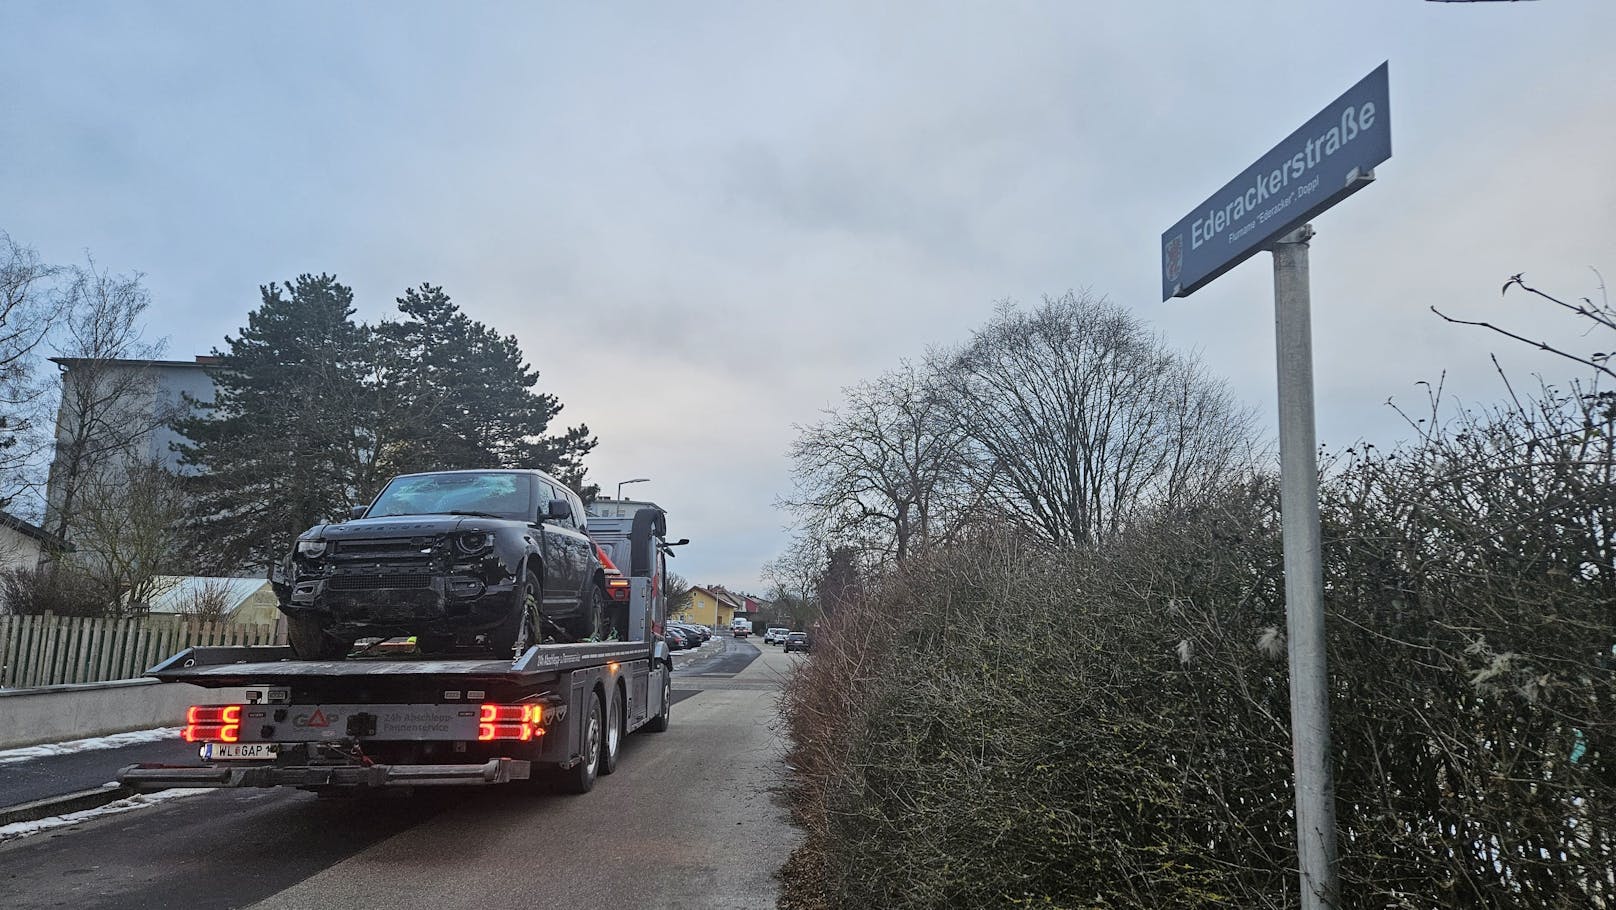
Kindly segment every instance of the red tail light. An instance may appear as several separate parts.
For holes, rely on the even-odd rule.
[[[543,718],[543,706],[538,704],[503,705],[493,704],[484,704],[480,707],[478,741],[512,740],[528,741],[545,732],[540,728]]]
[[[186,724],[239,724],[241,715],[241,707],[236,705],[222,706],[199,706],[190,706],[187,713]]]
[[[180,735],[185,742],[202,742],[211,741],[231,743],[239,741],[241,712],[241,706],[191,706],[187,712],[187,723]]]
[[[630,598],[630,581],[618,576],[617,578],[608,578],[606,584],[606,592],[611,600],[625,601]]]

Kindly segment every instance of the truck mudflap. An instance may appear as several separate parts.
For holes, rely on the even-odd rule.
[[[241,766],[179,766],[144,763],[127,766],[117,773],[119,783],[142,792],[184,787],[240,787],[269,788],[275,786],[373,788],[400,786],[476,786],[498,784],[530,778],[531,763],[525,760],[495,758],[480,764],[365,765]]]

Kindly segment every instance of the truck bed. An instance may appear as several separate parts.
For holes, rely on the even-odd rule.
[[[381,656],[329,661],[296,660],[288,646],[241,646],[193,647],[182,651],[148,671],[147,675],[166,682],[181,682],[211,689],[251,685],[288,685],[318,680],[403,679],[447,679],[509,683],[536,683],[561,672],[593,666],[647,659],[651,656],[651,644],[631,642],[534,645],[514,661],[485,657],[462,658]]]

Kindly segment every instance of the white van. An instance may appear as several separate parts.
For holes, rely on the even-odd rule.
[[[734,637],[739,638],[749,637],[752,631],[752,621],[739,617],[732,619],[730,629]]]

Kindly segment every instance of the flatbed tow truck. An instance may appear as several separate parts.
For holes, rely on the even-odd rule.
[[[665,615],[665,518],[646,509],[633,523],[631,543],[635,553],[622,641],[533,645],[513,661],[479,655],[462,659],[384,653],[326,661],[296,660],[287,646],[197,647],[182,651],[147,672],[149,677],[207,688],[245,688],[242,704],[191,706],[181,737],[198,745],[202,765],[135,764],[120,770],[118,782],[143,792],[178,787],[295,787],[333,795],[378,789],[454,785],[492,785],[536,780],[548,774],[565,792],[586,793],[598,777],[615,771],[623,737],[637,730],[664,732],[670,723],[671,658],[660,633]]]

